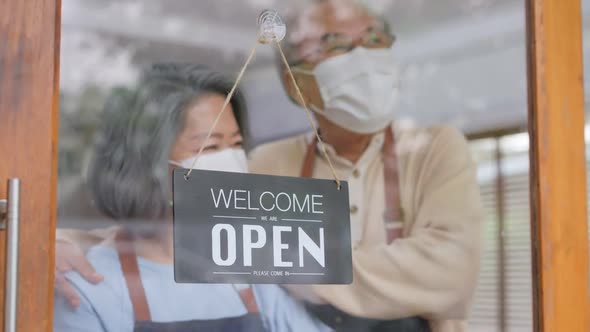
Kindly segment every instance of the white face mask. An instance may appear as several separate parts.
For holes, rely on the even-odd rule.
[[[383,49],[369,49],[358,47],[350,52],[330,58],[317,65],[313,72],[319,87],[325,107],[324,111],[313,105],[309,105],[315,112],[322,115],[336,124],[351,131],[365,134],[377,132],[388,126],[393,119],[399,96],[399,72],[395,62],[391,48]]]
[[[203,154],[199,157],[194,167],[194,169],[219,171],[241,173],[247,173],[248,171],[246,154],[243,149],[228,148],[220,151]],[[169,161],[170,164],[181,167],[186,169],[190,169],[196,155],[181,161]]]

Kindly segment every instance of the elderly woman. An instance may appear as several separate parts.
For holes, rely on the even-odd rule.
[[[120,224],[112,236],[87,251],[86,257],[100,275],[104,276],[104,281],[95,285],[73,271],[58,275],[58,282],[66,280],[80,300],[75,310],[63,296],[56,295],[54,326],[56,331],[309,331],[327,330],[325,326],[311,318],[302,306],[276,285],[176,284],[173,275],[173,245],[170,200],[170,171],[175,166],[188,167],[199,150],[205,148],[195,168],[240,172],[246,172],[246,157],[242,145],[242,130],[246,113],[242,94],[236,93],[210,139],[205,142],[205,136],[223,104],[233,82],[218,74],[200,66],[159,65],[146,72],[135,89],[115,91],[106,103],[103,126],[95,149],[88,176],[88,184],[97,207],[106,216]],[[70,249],[76,249],[81,240],[75,233],[60,233],[57,237],[71,242]],[[58,255],[58,266],[63,265]]]

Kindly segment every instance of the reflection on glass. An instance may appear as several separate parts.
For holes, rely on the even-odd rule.
[[[146,69],[156,63],[205,65],[210,71],[234,77],[249,54],[257,33],[256,19],[263,8],[277,9],[285,18],[288,32],[283,45],[306,104],[313,110],[337,172],[349,182],[355,282],[351,286],[253,288],[265,328],[281,332],[290,326],[309,331],[341,327],[396,327],[412,331],[532,331],[529,210],[528,201],[528,135],[524,133],[527,105],[523,1],[516,0],[436,2],[366,1],[366,6],[347,0],[322,2],[265,0],[197,2],[174,0],[126,1],[63,1],[59,172],[58,253],[59,268],[56,301],[64,301],[55,321],[67,323],[77,311],[68,311],[68,292],[84,296],[78,303],[99,313],[120,307],[117,318],[109,319],[111,330],[130,329],[136,317],[121,274],[117,275],[116,237],[121,226],[133,219],[171,221],[166,199],[139,201],[125,208],[123,194],[142,192],[153,198],[154,190],[132,176],[139,174],[153,175],[160,194],[168,192],[168,169],[191,158],[204,145],[207,154],[239,146],[238,124],[250,159],[250,172],[300,177],[305,153],[316,148],[296,92],[271,46],[261,46],[241,85],[249,112],[220,123],[220,130],[228,130],[230,138],[205,142],[183,138],[181,129],[206,132],[231,85],[219,91],[208,87],[208,95],[191,90],[198,79],[169,75],[176,82],[159,90],[144,90]],[[149,251],[138,261],[142,279],[152,267],[166,283],[144,279],[152,320],[201,320],[234,316],[246,313],[238,291],[229,285],[177,288],[170,276],[170,251]],[[117,188],[101,198],[96,189],[109,186],[96,170],[133,160],[135,152],[142,157],[128,169],[115,167]],[[85,256],[104,276],[95,286],[74,271]],[[312,177],[331,178],[330,168],[318,152],[307,170]],[[392,120],[396,155],[392,164],[400,173],[390,173],[384,148]],[[184,317],[167,316],[171,311],[152,299],[181,298],[175,303],[189,310]],[[176,94],[190,90],[183,106],[173,107],[166,93]],[[209,307],[183,298],[185,294],[209,294]],[[180,109],[180,123],[157,116]],[[179,129],[166,137],[160,136],[168,123],[176,123]],[[113,107],[113,92],[126,103]],[[210,106],[190,117],[192,108]],[[170,239],[166,242],[145,242],[167,248]],[[109,256],[112,270],[100,265]],[[283,305],[265,306],[280,297]],[[103,287],[116,284],[109,295]],[[106,162],[97,166],[97,154]],[[63,282],[64,273],[74,284]],[[399,188],[392,194],[383,188]]]

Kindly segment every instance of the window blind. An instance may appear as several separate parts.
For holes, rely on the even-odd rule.
[[[478,178],[484,210],[484,232],[483,253],[481,261],[481,271],[469,321],[469,331],[481,332],[516,331],[529,332],[533,330],[532,315],[532,288],[530,222],[528,136],[520,134],[497,139],[486,139],[471,142],[473,155],[478,166]],[[504,254],[502,262],[501,255],[500,240],[502,240]],[[501,221],[504,226],[503,233],[499,234]],[[505,291],[501,291],[503,283]],[[505,317],[502,321],[502,311]],[[500,183],[497,176],[501,176]]]

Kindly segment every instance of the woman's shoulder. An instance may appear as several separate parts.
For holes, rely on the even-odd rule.
[[[117,253],[114,249],[101,245],[91,248],[87,253],[87,259],[97,272],[103,276],[103,281],[97,284],[91,283],[76,272],[68,272],[65,276],[79,296],[80,304],[78,308],[74,310],[56,296],[55,315],[55,326],[61,328],[55,330],[74,331],[81,326],[100,326],[102,331],[128,331],[133,325],[133,313],[119,262]]]
[[[116,279],[113,277],[119,277],[123,280],[123,276],[118,254],[115,248],[103,243],[104,244],[97,245],[91,248],[87,251],[86,257],[90,263],[98,273],[107,276],[112,276],[113,278],[106,278],[112,280]]]
[[[332,331],[329,327],[325,325],[311,315],[307,310],[301,301],[296,300],[283,288],[278,285],[268,284],[263,285],[252,285],[262,316],[265,316],[270,331],[308,331],[323,332]]]
[[[108,307],[112,304],[117,304],[118,309],[124,306],[124,302],[128,302],[128,293],[125,284],[124,278],[116,250],[107,246],[101,245],[90,248],[86,256],[90,264],[98,274],[103,275],[103,279],[99,284],[94,284],[88,281],[82,276],[76,272],[68,272],[65,276],[81,295],[85,297],[94,307]]]

